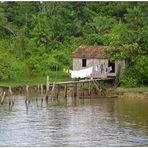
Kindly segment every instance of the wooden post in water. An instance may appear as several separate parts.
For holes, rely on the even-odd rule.
[[[38,83],[37,88],[37,92],[36,101],[38,101],[38,96],[40,93],[40,85]]]
[[[47,80],[46,89],[46,95],[48,95],[49,87],[49,76],[47,76]]]
[[[47,104],[48,102],[48,97],[49,85],[49,76],[47,76],[46,91],[46,97],[45,98]]]
[[[80,83],[80,95],[78,96],[82,96],[82,83]]]
[[[51,94],[52,100],[53,100],[55,96],[55,92],[56,82],[54,82],[52,88]]]
[[[28,105],[30,101],[29,98],[29,87],[30,86],[26,85],[26,98],[25,103]]]
[[[38,83],[37,90],[38,88],[38,94],[40,91],[40,85]]]
[[[89,81],[89,92],[90,98],[92,95],[92,83],[93,82]]]
[[[2,95],[1,93],[1,104],[2,106],[5,98],[5,93],[6,95],[5,90]]]
[[[89,80],[88,84],[89,82],[89,95],[91,95],[91,82]]]
[[[82,96],[84,96],[84,83],[82,81]]]
[[[65,102],[65,106],[67,106],[67,84],[65,84],[64,89],[64,94]]]
[[[41,96],[43,96],[43,84],[41,84]]]
[[[83,97],[84,95],[84,83],[82,83],[84,82],[80,83],[80,97]]]
[[[14,103],[12,99],[12,93],[11,86],[9,86],[9,105],[12,106],[14,105]]]
[[[29,94],[29,87],[30,86],[26,85],[26,94],[28,100]]]
[[[40,90],[40,87],[38,83],[37,88],[37,92],[36,101],[37,109],[39,107],[38,102],[38,98]]]
[[[46,104],[48,104],[48,95],[45,96]]]
[[[56,87],[56,98],[58,101],[58,98],[60,90],[60,86],[58,84]]]
[[[40,85],[41,91],[41,105],[43,102],[43,84]]]
[[[64,89],[64,98],[67,98],[67,84],[65,84]]]
[[[76,97],[77,95],[77,83],[74,83],[73,86],[73,96]],[[76,79],[73,80],[76,81]]]

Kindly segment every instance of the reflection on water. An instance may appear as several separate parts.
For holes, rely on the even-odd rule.
[[[10,109],[7,102],[2,106],[0,106],[0,146],[148,146],[148,101],[145,99],[141,100],[135,98],[134,100],[130,99],[104,99],[82,99],[70,98],[65,99],[61,97],[58,101],[56,100],[52,101],[49,97],[48,103],[44,100],[34,98],[30,102],[28,106],[25,103],[25,96],[14,96],[14,106]]]

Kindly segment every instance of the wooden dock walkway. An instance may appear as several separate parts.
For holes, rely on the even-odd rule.
[[[73,81],[55,82],[50,82],[49,80],[49,76],[47,76],[47,79],[46,86],[42,84],[38,84],[38,86],[33,86],[37,92],[36,92],[38,97],[39,95],[41,98],[42,103],[44,98],[45,98],[46,102],[48,102],[48,98],[50,98],[53,100],[58,99],[61,94],[60,91],[62,91],[62,95],[63,93],[65,100],[69,94],[70,95],[73,97],[79,96],[80,97],[85,97],[85,93],[87,89],[87,94],[88,96],[92,96],[94,94],[94,90],[97,91],[97,94],[103,94],[104,96],[104,88],[102,87],[100,82],[111,81],[116,79],[114,78],[94,78],[80,79],[82,80],[76,79],[71,80]],[[11,87],[10,85],[9,90],[6,94],[5,90],[3,93],[1,91],[0,98],[0,105],[2,105],[7,95],[9,98],[9,104],[12,108],[14,104],[12,97],[13,92],[12,91]],[[25,98],[25,103],[28,107],[28,105],[30,101],[30,94],[31,86],[26,85],[25,90],[26,100]]]
[[[48,82],[49,78],[47,78],[47,84],[46,88],[50,88],[49,87],[52,89],[47,89],[48,91],[46,92],[47,96],[49,91],[50,91],[52,96],[54,97],[52,98],[58,98],[58,97],[60,93],[60,86],[63,86],[64,88],[64,97],[67,97],[67,91],[68,87],[72,86],[72,96],[76,97],[79,92],[80,92],[81,95],[84,96],[84,90],[86,87],[88,87],[89,95],[93,94],[92,93],[92,89],[95,87],[97,91],[97,92],[101,93],[103,89],[101,87],[98,82],[104,81],[108,81],[116,79],[114,78],[108,78],[100,79],[102,78],[92,79],[87,79],[81,80],[75,79],[71,81],[57,82]],[[84,84],[87,83],[87,84],[88,85],[84,87]],[[78,83],[80,87],[79,86],[79,91],[78,88]]]
[[[57,84],[55,85],[59,85],[72,84],[85,83],[97,81],[102,81],[113,80],[116,78],[107,78],[103,79],[92,79],[78,80],[69,81],[59,82],[53,82],[49,84],[52,85],[55,83]]]

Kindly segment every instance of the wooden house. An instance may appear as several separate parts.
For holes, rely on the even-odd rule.
[[[115,77],[117,74],[120,67],[120,71],[124,69],[125,65],[125,61],[123,60],[117,60],[113,62],[110,61],[108,57],[105,53],[104,50],[107,49],[108,46],[97,46],[81,45],[73,52],[71,56],[73,59],[73,70],[81,70],[89,67],[93,67],[93,71],[92,76],[93,78],[108,77]],[[96,69],[98,66],[102,66],[103,67],[103,71],[96,70]],[[107,67],[108,69],[110,66],[111,68],[110,72],[107,71]]]

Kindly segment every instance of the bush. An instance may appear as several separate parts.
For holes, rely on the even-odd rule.
[[[140,55],[142,56],[138,56],[136,59],[136,61],[133,66],[126,67],[124,75],[121,81],[121,84],[125,86],[126,87],[135,87],[139,85],[147,85],[148,79],[148,59],[146,55]]]
[[[136,87],[138,84],[138,80],[133,78],[132,76],[128,76],[127,78],[126,76],[126,79],[121,80],[122,85],[126,87]]]
[[[139,83],[139,82],[136,76],[136,72],[134,67],[125,67],[125,70],[121,79],[121,85],[127,87],[136,87]]]
[[[145,55],[141,56],[139,56],[136,61],[135,66],[136,73],[135,77],[137,77],[137,78],[141,84],[147,84],[148,80],[148,57]]]
[[[11,56],[8,54],[4,53],[0,53],[1,57],[0,55],[0,80],[7,80],[14,79],[20,75],[21,73],[21,68],[15,58]]]

